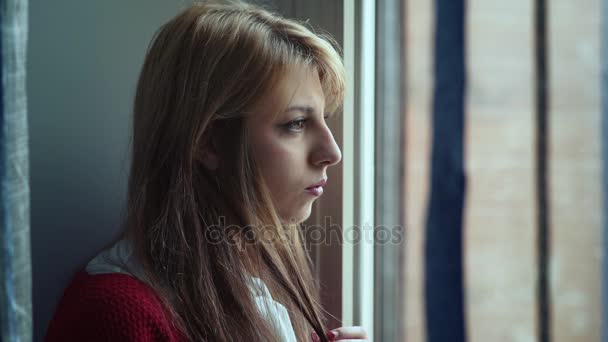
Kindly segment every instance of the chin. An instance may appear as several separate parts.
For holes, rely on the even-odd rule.
[[[299,211],[293,211],[288,215],[281,215],[283,224],[284,223],[299,224],[303,222],[310,217],[311,213],[311,209],[312,207],[311,205],[307,205]]]

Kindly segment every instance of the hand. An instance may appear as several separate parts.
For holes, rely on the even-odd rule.
[[[341,341],[346,342],[356,340],[360,341],[363,340],[367,341],[368,336],[364,328],[357,326],[351,327],[342,327],[332,330],[327,333],[327,336],[330,341]],[[319,337],[313,332],[312,337],[313,342],[316,342],[320,341]]]

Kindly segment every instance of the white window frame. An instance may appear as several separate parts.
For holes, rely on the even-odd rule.
[[[376,27],[375,16],[376,6],[374,0],[346,0],[344,4],[344,44],[344,60],[347,77],[347,89],[344,104],[343,129],[343,189],[342,193],[343,209],[342,217],[343,227],[342,272],[342,319],[345,326],[356,325],[364,327],[373,341],[374,333],[374,244],[375,176],[374,164],[375,130],[375,45]],[[353,240],[357,232],[358,238]]]

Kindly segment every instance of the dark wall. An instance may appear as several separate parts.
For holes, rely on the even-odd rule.
[[[137,76],[148,44],[155,30],[182,7],[185,1],[145,0],[80,2],[63,0],[51,1],[32,0],[29,4],[28,93],[31,172],[31,215],[33,283],[34,341],[41,341],[61,293],[72,275],[89,257],[110,240],[117,231],[124,204],[129,155],[128,141],[131,105]]]

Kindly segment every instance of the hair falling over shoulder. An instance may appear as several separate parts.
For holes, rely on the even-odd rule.
[[[334,111],[341,105],[344,89],[344,68],[335,43],[329,36],[318,34],[303,24],[280,16],[262,8],[237,1],[207,1],[192,5],[161,27],[150,45],[139,78],[134,104],[132,155],[124,236],[132,241],[136,255],[143,267],[149,282],[165,305],[177,327],[192,341],[276,341],[271,328],[260,315],[247,285],[251,276],[259,277],[266,283],[274,298],[287,308],[298,340],[308,341],[313,330],[325,340],[323,312],[310,268],[310,260],[303,247],[301,233],[296,225],[283,225],[278,218],[267,189],[248,148],[243,114],[254,101],[274,86],[289,65],[302,64],[314,66],[319,74],[329,111]],[[221,155],[231,157],[221,159],[217,170],[211,172],[201,164],[201,149],[210,145]],[[271,241],[256,238],[269,233],[276,237]]]

